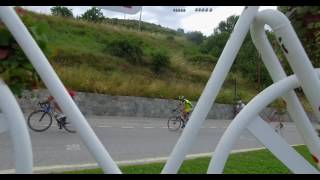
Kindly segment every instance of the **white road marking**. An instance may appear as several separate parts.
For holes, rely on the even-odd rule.
[[[70,144],[66,145],[66,150],[71,151],[75,151],[80,150],[80,145],[78,144]]]
[[[142,127],[145,128],[155,128],[153,127]]]
[[[33,167],[33,173],[44,173],[61,172],[71,170],[75,170],[93,168],[98,168],[98,164],[96,163],[87,163],[85,164],[80,164],[60,165],[45,166],[37,167]],[[156,157],[154,158],[147,158],[134,160],[116,161],[117,166],[118,165],[128,165],[141,164],[155,162],[163,162],[167,161],[169,157]],[[186,156],[186,159],[190,159],[202,157],[211,157],[213,153],[200,153],[196,154],[191,154]],[[253,151],[259,150],[266,149],[265,147],[260,147],[262,148],[252,148],[246,149],[232,150],[231,152],[232,154],[237,153]],[[9,169],[5,170],[0,170],[0,174],[11,174],[15,173],[15,169]],[[290,146],[296,146],[305,145],[303,144],[297,144],[293,145]]]
[[[210,126],[212,127],[208,127],[211,128],[218,128],[214,126]]]
[[[123,126],[120,128],[133,128],[135,127],[129,126]]]
[[[97,126],[95,127],[111,127],[113,126],[103,125],[99,125]]]

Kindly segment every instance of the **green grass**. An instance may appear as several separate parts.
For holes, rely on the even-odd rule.
[[[273,155],[268,149],[232,154],[228,158],[224,171],[225,174],[291,174],[290,170],[285,166],[276,158]],[[205,174],[207,170],[210,160],[207,156],[203,158],[200,158],[188,160],[185,160],[178,173],[181,174]],[[151,164],[136,165],[124,166],[120,166],[121,171],[125,174],[159,174],[164,166],[164,163],[149,163]],[[294,149],[313,165],[315,165],[307,148],[303,145],[304,146],[295,146]],[[104,172],[99,168],[97,169],[90,169],[74,171],[68,171],[62,173],[69,174],[100,174]]]
[[[168,34],[136,30],[104,23],[98,24],[66,18],[27,12],[22,19],[29,25],[40,23],[47,26],[45,34],[48,36],[48,43],[49,53],[46,54],[50,62],[65,85],[70,88],[80,91],[99,93],[114,95],[136,96],[171,99],[181,95],[187,96],[190,100],[198,100],[214,67],[212,66],[195,65],[188,62],[183,52],[191,52],[195,51],[199,48],[183,36],[172,35],[174,40],[168,40]],[[106,49],[107,44],[113,40],[120,38],[127,38],[139,40],[143,42],[142,46],[144,53],[142,64],[131,64],[125,59],[113,56]],[[150,53],[154,50],[165,50],[170,56],[171,65],[165,69],[163,73],[159,74],[152,71],[150,64]],[[254,90],[252,83],[243,76],[236,74],[242,84],[238,84],[238,91],[246,101],[252,98]],[[223,88],[223,92],[218,95],[216,102],[223,103],[233,103],[234,98],[233,86],[229,79]]]

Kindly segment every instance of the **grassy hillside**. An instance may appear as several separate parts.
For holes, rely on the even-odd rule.
[[[142,96],[147,97],[170,98],[174,98],[180,95],[184,95],[192,100],[197,100],[201,93],[214,67],[214,64],[196,64],[186,60],[188,58],[186,54],[193,51],[198,47],[183,36],[176,36],[172,34],[142,31],[142,32],[121,26],[116,26],[108,23],[96,24],[84,21],[39,14],[29,12],[22,17],[26,24],[40,23],[44,25],[48,39],[48,44],[49,52],[47,56],[50,62],[65,85],[79,91],[95,92],[113,95]],[[117,39],[128,39],[142,42],[141,47],[143,51],[142,61],[139,63],[132,63],[126,59],[112,55],[108,49],[108,44]],[[234,74],[237,78],[238,83],[237,87],[237,91],[240,96],[247,101],[258,93],[253,82],[246,80],[245,76],[238,74]],[[165,50],[170,58],[170,65],[164,68],[161,73],[155,73],[151,67],[151,53],[156,50]],[[231,80],[227,80],[223,86],[223,90],[218,97],[217,102],[232,103],[234,97],[233,84]]]

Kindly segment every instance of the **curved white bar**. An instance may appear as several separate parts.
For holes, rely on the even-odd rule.
[[[256,21],[264,23],[270,25],[276,35],[278,42],[282,48],[282,50],[288,60],[290,65],[297,77],[305,94],[311,105],[316,116],[318,121],[320,122],[320,98],[319,93],[320,85],[320,81],[316,74],[313,70],[313,67],[306,53],[288,19],[284,14],[278,11],[274,10],[262,10],[256,17]]]
[[[199,99],[197,104],[194,109],[190,117],[189,121],[184,130],[181,136],[175,146],[170,156],[161,173],[170,174],[177,173],[179,168],[180,167],[188,152],[195,140],[199,130],[209,111],[229,71],[240,48],[247,33],[252,22],[254,17],[258,11],[258,7],[251,7],[245,8],[238,20],[230,37],[218,61],[210,78]]]
[[[299,82],[296,77],[296,75],[292,75],[275,83],[264,90],[260,93],[248,103],[245,107],[235,118],[229,126],[221,138],[212,157],[208,170],[208,173],[222,173],[225,163],[232,148],[236,141],[243,131],[258,115],[266,106],[285,93],[299,86]],[[320,69],[316,69],[319,76],[320,74]]]
[[[27,174],[32,173],[33,161],[32,147],[29,133],[24,116],[14,96],[10,90],[4,82],[0,78],[0,108],[3,112],[6,123],[8,126],[9,133],[13,143],[13,153],[15,157],[15,161],[16,173],[23,174]]]
[[[283,138],[279,133],[275,132],[275,129],[271,127],[269,123],[265,122],[262,118],[258,117],[250,123],[246,128],[251,134],[255,136],[257,140],[261,143],[279,160],[293,173],[298,174],[304,173],[313,174],[319,174],[319,172],[316,167],[315,167],[302,156],[289,144]]]
[[[294,92],[295,91],[291,91],[283,95],[283,99],[285,99],[290,116],[296,124],[298,130],[302,136],[303,140],[310,150],[314,157],[320,158],[320,140],[317,134],[308,118],[307,114],[305,112],[303,107],[300,103],[298,98]],[[257,16],[260,21],[256,19],[254,20],[250,30],[252,39],[257,49],[260,53],[261,57],[273,80],[275,82],[287,77],[267,37],[265,32],[264,27],[267,22],[263,22],[264,18],[259,18],[259,16],[264,15],[259,13]]]
[[[82,139],[84,143],[90,152],[95,158],[98,163],[105,173],[111,173],[115,174],[122,173],[118,167],[112,159],[107,151],[99,140],[82,114],[66,90],[62,83],[53,69],[49,63],[47,59],[22,22],[15,12],[11,7],[1,6],[0,9],[0,17],[3,22],[8,28],[38,73],[50,92],[56,100],[66,115],[71,121],[76,128]]]

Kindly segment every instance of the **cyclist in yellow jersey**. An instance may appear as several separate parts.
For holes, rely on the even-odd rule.
[[[190,101],[183,96],[179,96],[178,98],[179,102],[179,108],[185,123],[188,121],[188,118],[192,110],[193,106],[191,102],[192,101]],[[185,124],[183,124],[182,128],[184,128]]]

